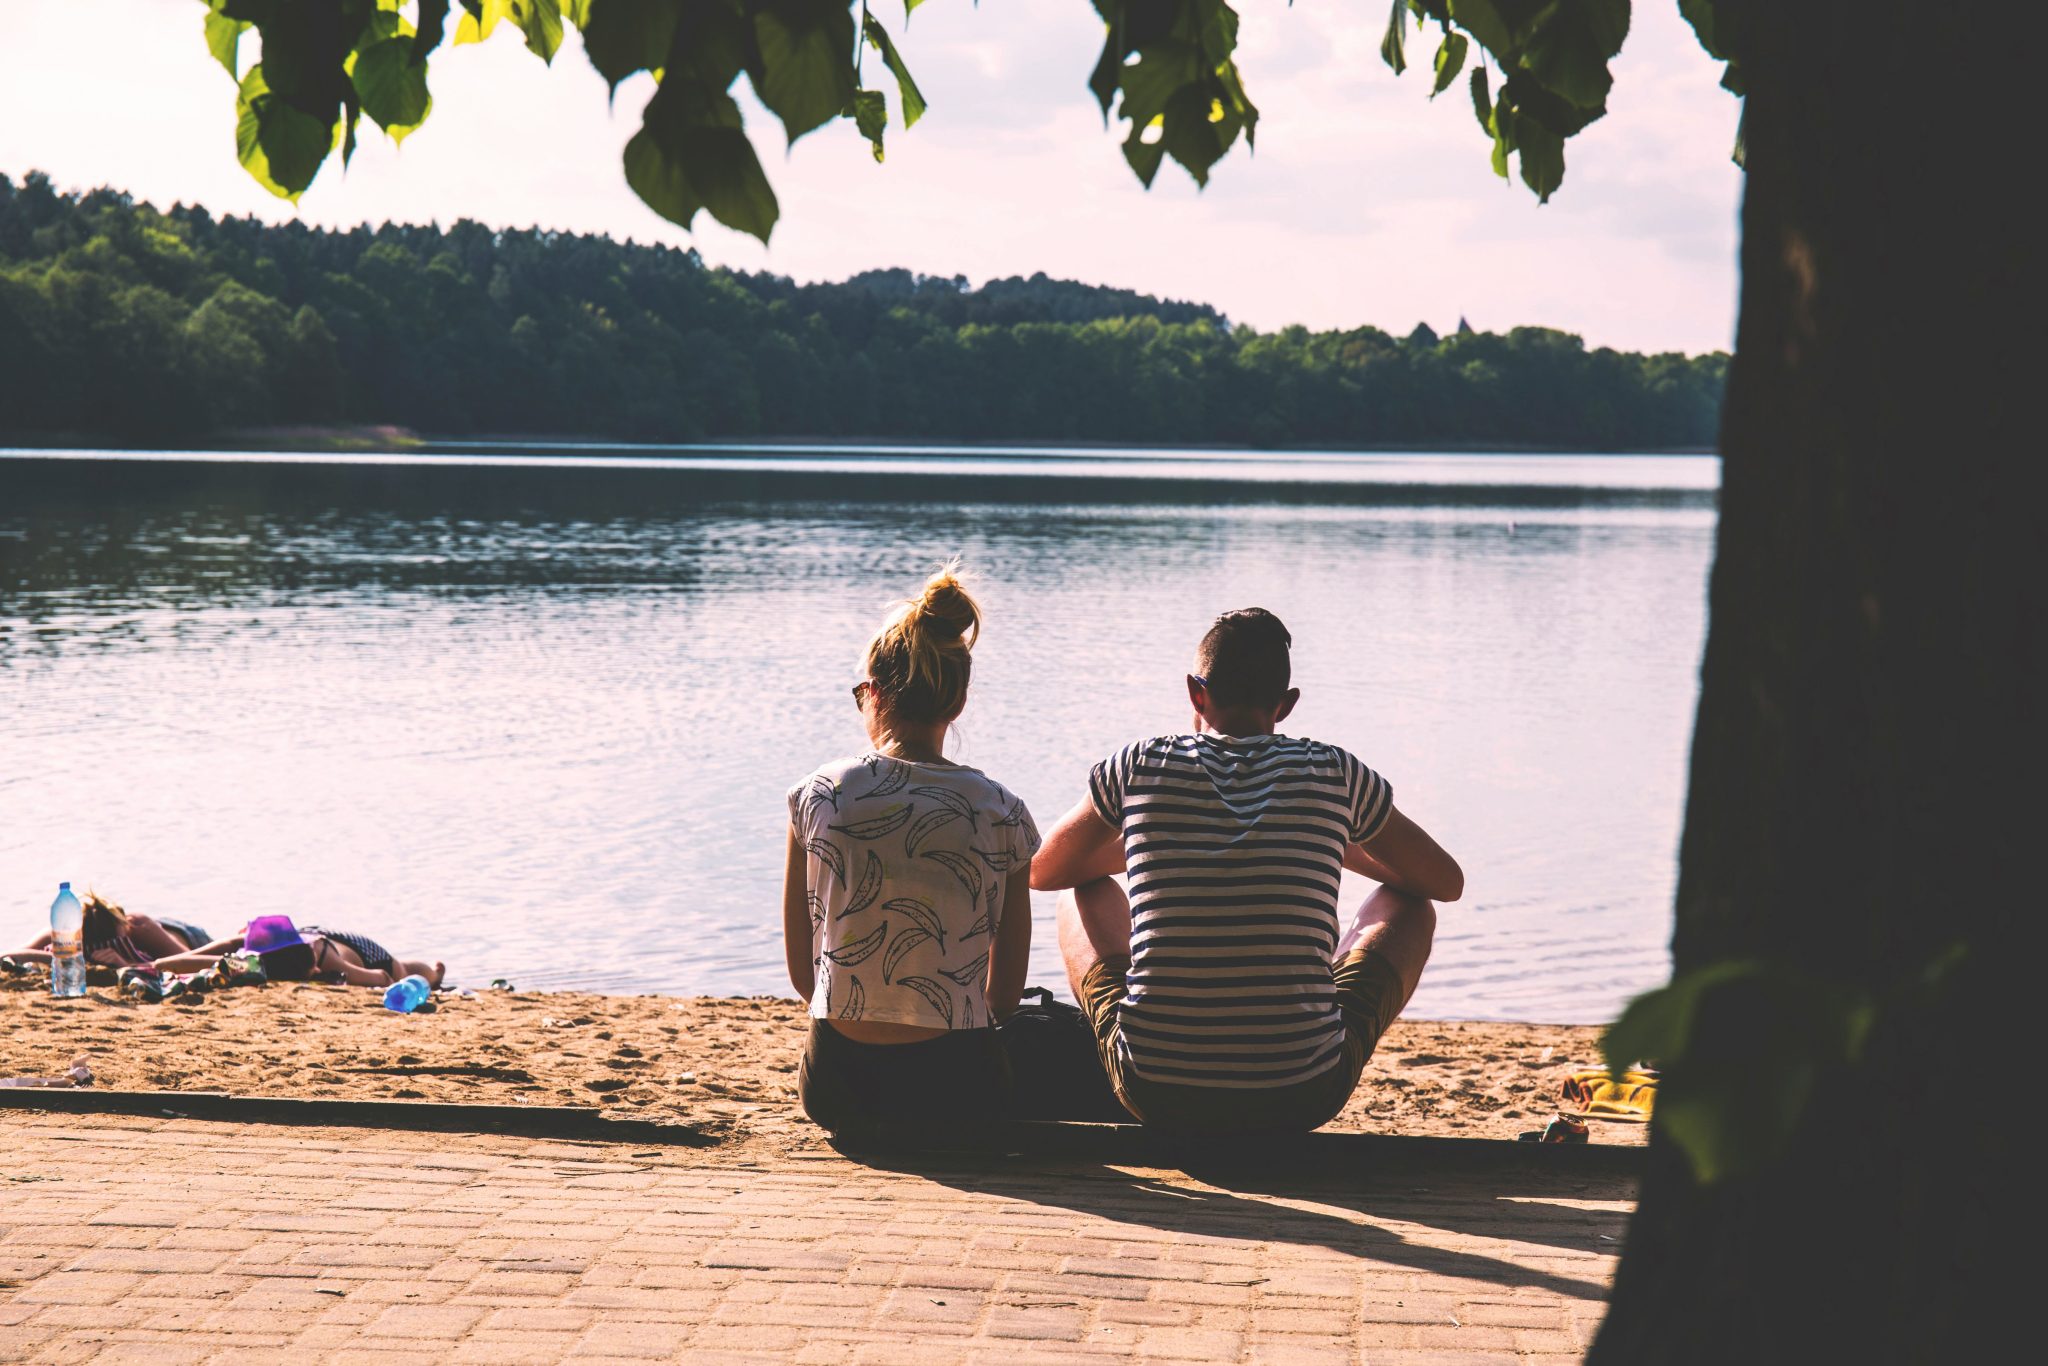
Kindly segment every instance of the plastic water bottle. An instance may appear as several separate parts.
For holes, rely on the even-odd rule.
[[[86,996],[86,969],[83,938],[84,914],[82,904],[73,893],[69,882],[63,882],[51,909],[51,970],[52,996],[59,998],[76,998]]]
[[[413,974],[405,977],[387,989],[384,998],[386,1008],[403,1013],[410,1013],[429,998],[432,988],[423,976]]]

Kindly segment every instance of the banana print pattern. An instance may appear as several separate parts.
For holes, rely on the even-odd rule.
[[[949,870],[961,883],[969,899],[976,900],[980,899],[983,880],[980,868],[965,857],[951,850],[932,850],[922,856],[936,861]]]
[[[843,887],[846,879],[846,870],[844,854],[828,840],[814,839],[807,842],[806,850],[815,859],[819,860],[825,867],[829,868]],[[817,885],[814,881],[811,888],[817,891]]]
[[[989,952],[985,951],[963,967],[952,969],[941,969],[943,975],[954,981],[957,985],[970,988],[977,982],[985,982],[990,958]]]
[[[886,935],[887,923],[879,924],[868,934],[859,939],[835,949],[826,949],[823,953],[824,958],[843,967],[857,966],[873,954],[881,945]]]
[[[875,902],[880,893],[885,876],[882,862],[877,854],[870,850],[865,853],[864,870],[858,885],[854,890],[846,905],[834,919],[844,918],[864,910]]]
[[[889,809],[881,815],[852,823],[831,825],[829,829],[863,841],[875,840],[900,828],[913,817],[914,807],[910,802],[904,802]]]
[[[945,937],[943,925],[937,912],[923,902],[912,898],[897,898],[883,903],[884,909],[899,912],[911,920],[926,933],[934,938],[943,946]]]
[[[792,831],[804,850],[816,985],[811,1013],[822,1018],[887,1021],[950,1029],[977,1028],[989,1022],[985,985],[1010,873],[1026,866],[1038,846],[1039,836],[1025,803],[978,770],[958,765],[915,763],[870,753],[823,766],[788,791]]]
[[[958,816],[968,819],[971,827],[978,824],[978,816],[971,804],[958,794],[947,789],[933,786],[921,786],[911,790],[914,794],[928,799],[955,812]]]
[[[914,856],[918,853],[920,845],[930,836],[947,825],[960,819],[960,813],[950,808],[942,808],[927,813],[916,820],[906,837],[904,847],[907,854]]]
[[[913,989],[928,1002],[934,1012],[942,1017],[947,1028],[952,1028],[953,1022],[952,995],[941,985],[926,977],[914,976],[902,979],[901,985]]]

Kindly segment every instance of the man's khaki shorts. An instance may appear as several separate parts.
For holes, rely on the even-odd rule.
[[[1370,949],[1357,949],[1333,964],[1333,977],[1346,1032],[1342,1055],[1323,1072],[1295,1083],[1268,1089],[1199,1086],[1161,1082],[1136,1075],[1128,1064],[1120,1039],[1119,1006],[1126,996],[1130,958],[1121,956],[1099,961],[1081,983],[1080,1005],[1093,1027],[1102,1064],[1120,1101],[1133,1115],[1151,1125],[1209,1133],[1304,1132],[1321,1126],[1340,1112],[1355,1089],[1372,1052],[1404,1002],[1400,977],[1388,958]]]

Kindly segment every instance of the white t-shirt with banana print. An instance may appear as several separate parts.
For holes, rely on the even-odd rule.
[[[985,993],[990,950],[1000,921],[1008,874],[1027,866],[1041,840],[1025,803],[977,769],[960,765],[907,761],[873,752],[826,764],[787,793],[792,827],[807,853],[807,879],[816,981],[810,1009],[813,1017],[894,1022],[933,1028],[968,1029],[991,1025]]]

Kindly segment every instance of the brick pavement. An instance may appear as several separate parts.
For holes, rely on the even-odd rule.
[[[1576,1360],[1601,1313],[1631,1194],[1625,1181],[1382,1172],[1349,1179],[1251,1183],[1058,1159],[950,1159],[877,1168],[836,1156],[781,1156],[520,1139],[0,1112],[0,1359],[38,1361],[433,1360],[516,1363],[563,1359],[927,1363],[1102,1361],[1405,1363]]]

